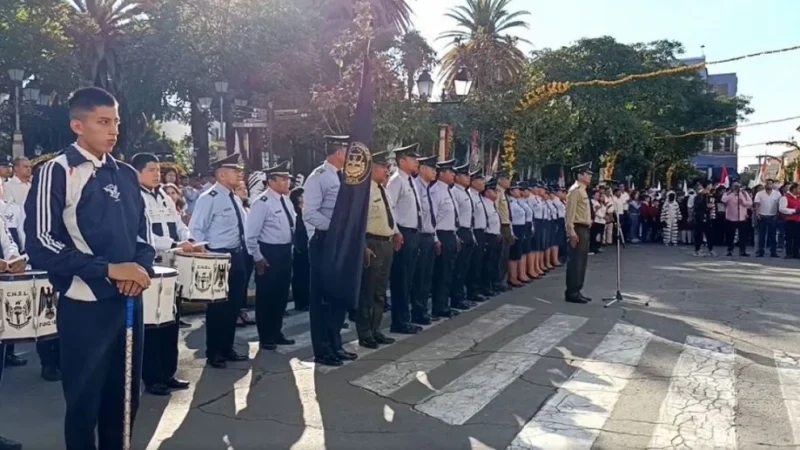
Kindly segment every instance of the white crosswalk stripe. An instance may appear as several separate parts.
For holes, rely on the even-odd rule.
[[[790,423],[793,433],[793,441],[794,445],[800,446],[800,355],[796,354],[792,354],[780,351],[775,351],[774,356],[780,381],[783,401],[785,402]]]
[[[508,448],[510,450],[536,449],[569,450],[589,450],[609,417],[618,399],[633,373],[652,336],[649,332],[634,326],[623,324],[617,324],[596,348],[588,358],[577,365],[579,369],[572,376],[523,428]]]
[[[734,372],[735,353],[732,345],[704,337],[688,336],[682,352],[673,373],[667,395],[661,406],[658,423],[653,432],[649,448],[708,449],[736,449],[736,430],[734,420],[734,413],[736,404]]]
[[[582,317],[555,315],[546,320],[543,324],[532,331],[515,339],[469,371],[415,406],[415,410],[436,418],[453,425],[462,425],[484,407],[504,389],[536,363],[542,355],[546,354],[561,341],[583,325],[587,319]]]
[[[375,370],[352,383],[383,396],[389,395],[417,378],[420,373],[426,374],[467,350],[475,344],[501,330],[532,310],[525,307],[505,305],[494,311],[480,317],[471,323],[448,334],[441,338]]]

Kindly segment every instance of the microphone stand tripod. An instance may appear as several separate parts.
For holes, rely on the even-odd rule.
[[[621,248],[625,246],[624,236],[622,232],[622,224],[619,213],[615,206],[616,227],[617,231],[616,256],[616,292],[613,297],[603,298],[604,308],[607,308],[617,303],[625,301],[631,302],[633,299],[626,299],[621,290]],[[644,306],[649,306],[649,301],[644,302]]]

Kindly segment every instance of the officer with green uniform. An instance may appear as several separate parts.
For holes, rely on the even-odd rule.
[[[386,291],[388,287],[395,250],[399,250],[402,244],[401,235],[397,226],[391,206],[391,200],[385,186],[388,179],[388,152],[374,153],[366,233],[366,252],[360,290],[356,320],[356,326],[360,347],[375,349],[381,344],[391,344],[395,340],[382,334],[381,323],[386,301]]]
[[[567,267],[565,300],[569,302],[586,304],[592,300],[581,293],[584,283],[588,258],[590,235],[590,227],[592,222],[590,200],[586,190],[591,182],[592,175],[591,162],[572,167],[572,171],[576,174],[576,181],[570,189],[567,197],[566,218],[566,230],[570,246],[570,255]]]

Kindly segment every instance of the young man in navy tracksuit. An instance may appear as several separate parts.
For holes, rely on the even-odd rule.
[[[35,177],[25,205],[26,248],[32,265],[48,272],[49,279],[59,294],[58,330],[61,341],[62,384],[66,403],[65,436],[67,450],[120,449],[123,443],[126,296],[135,297],[132,397],[132,420],[138,406],[140,388],[143,332],[141,292],[149,286],[155,252],[148,239],[150,231],[145,214],[136,171],[128,165],[117,161],[110,154],[116,142],[119,123],[118,107],[115,98],[100,88],[87,88],[75,91],[69,99],[70,127],[78,137],[76,143],[45,164]]]

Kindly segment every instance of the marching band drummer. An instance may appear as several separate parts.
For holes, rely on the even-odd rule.
[[[236,153],[211,164],[216,182],[201,194],[197,201],[189,226],[191,236],[198,241],[208,242],[207,247],[210,252],[230,254],[231,266],[228,275],[228,301],[206,305],[206,349],[207,363],[214,368],[225,368],[228,361],[235,362],[248,361],[249,355],[235,352],[234,345],[236,323],[240,308],[244,304],[247,293],[245,236],[244,227],[244,212],[242,200],[234,193],[242,179],[243,170],[240,164],[240,154]]]
[[[47,272],[50,281],[59,295],[58,331],[61,342],[62,383],[66,405],[65,436],[67,450],[120,449],[123,445],[125,410],[125,385],[127,296],[136,298],[133,321],[132,394],[130,407],[132,424],[138,408],[142,358],[143,314],[141,294],[150,284],[155,251],[148,243],[150,233],[135,169],[114,159],[111,154],[117,139],[119,122],[118,103],[112,95],[100,88],[85,88],[73,92],[68,101],[71,129],[78,136],[77,142],[42,167],[35,177],[25,205],[26,248],[32,265]]]
[[[17,248],[23,248],[20,242],[19,235],[19,229],[22,224],[21,217],[21,206],[15,203],[0,198],[0,215],[6,228],[10,234],[12,241]],[[15,344],[7,344],[5,355],[2,362],[9,367],[19,367],[27,365],[28,359],[24,356],[15,354]],[[8,183],[4,185],[0,182],[0,197],[5,197],[5,193],[4,189]]]
[[[177,212],[174,202],[164,191],[160,185],[160,173],[159,160],[153,153],[139,153],[132,157],[131,164],[137,171],[142,196],[145,206],[145,212],[151,225],[152,243],[163,264],[171,267],[172,254],[164,254],[165,251],[178,248],[184,252],[191,253],[196,249],[190,241],[188,228],[182,221]],[[178,350],[180,306],[176,310],[176,322],[162,327],[145,329],[142,377],[146,390],[151,394],[161,396],[169,395],[171,390],[181,390],[189,388],[189,382],[175,378],[178,364]]]
[[[293,345],[295,341],[287,338],[282,334],[283,319],[287,304],[292,276],[292,259],[296,216],[288,198],[290,174],[285,163],[274,167],[262,170],[266,177],[267,189],[253,204],[246,220],[245,239],[247,250],[254,259],[256,272],[256,322],[261,348],[265,350],[275,350],[278,345]]]

